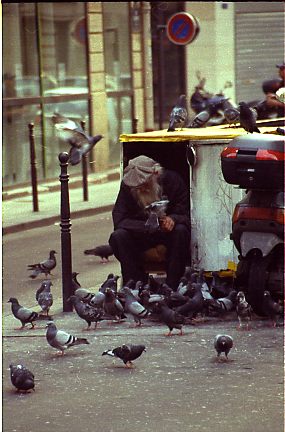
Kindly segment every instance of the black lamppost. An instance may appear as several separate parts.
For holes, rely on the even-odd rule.
[[[71,231],[69,195],[69,188],[68,186],[69,176],[67,172],[68,162],[69,156],[67,152],[61,152],[58,157],[60,162],[61,172],[59,177],[61,184],[61,202],[60,211],[61,221],[60,225],[61,229],[61,249],[62,271],[62,284],[63,306],[63,312],[70,312],[73,310],[72,303],[67,300],[73,294],[72,289],[72,265],[71,242]]]
[[[37,180],[36,155],[35,152],[34,127],[34,123],[29,123],[28,128],[29,126],[29,134],[30,150],[30,154],[31,176],[32,192],[33,206],[33,211],[35,212],[39,211],[38,201]]]

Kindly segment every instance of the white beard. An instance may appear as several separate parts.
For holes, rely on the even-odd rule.
[[[136,201],[140,207],[144,208],[152,203],[152,202],[161,200],[162,194],[162,189],[159,183],[158,182],[158,176],[153,176],[151,181],[148,186],[148,187],[142,190],[138,188],[133,188],[132,187],[131,192]]]

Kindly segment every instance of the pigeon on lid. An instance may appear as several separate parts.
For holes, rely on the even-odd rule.
[[[147,350],[146,349],[145,345],[134,345],[130,344],[128,345],[123,345],[112,350],[107,350],[102,353],[102,357],[104,355],[108,355],[112,357],[116,357],[121,359],[128,368],[132,367],[133,365],[133,361],[140,357],[143,352]]]
[[[228,355],[230,351],[233,346],[233,339],[231,336],[224,334],[217,334],[214,340],[214,346],[216,350],[218,359],[220,358],[221,353],[225,353],[226,360],[228,360]]]
[[[206,125],[210,118],[210,114],[208,111],[204,110],[197,114],[192,120],[188,126],[190,128],[200,128]]]
[[[68,142],[71,146],[69,154],[69,160],[72,165],[76,165],[81,161],[83,156],[90,152],[97,142],[99,142],[103,137],[102,135],[90,136],[86,134],[82,127],[77,123],[63,116],[58,113],[54,113],[54,115],[52,118],[55,128],[60,138]]]
[[[58,330],[56,326],[53,322],[48,322],[46,328],[47,326],[46,338],[49,345],[54,348],[59,350],[61,353],[61,355],[64,355],[64,351],[69,348],[76,345],[85,344],[89,344],[88,340],[85,338],[80,338],[72,335],[62,330]]]
[[[251,108],[248,104],[244,102],[240,102],[239,104],[240,110],[240,124],[245,130],[246,131],[250,133],[256,132],[260,133],[260,131],[257,127],[256,125],[257,115],[257,111],[253,108]]]
[[[17,388],[17,392],[23,392],[27,393],[30,389],[31,390],[35,391],[34,374],[28,369],[23,365],[21,364],[13,365],[15,364],[11,364],[9,365],[10,371],[10,377],[12,385]]]
[[[226,108],[224,111],[224,115],[226,120],[229,125],[230,128],[232,124],[234,127],[236,127],[236,123],[239,122],[240,118],[240,113],[238,109],[232,107],[230,108]]]
[[[92,255],[97,256],[101,258],[101,263],[106,263],[109,261],[109,257],[113,255],[113,251],[110,245],[106,244],[107,245],[100,245],[92,249],[90,249],[84,250],[84,254],[87,255]]]
[[[29,271],[33,271],[32,272],[29,277],[33,279],[35,279],[39,274],[43,273],[46,277],[51,274],[51,270],[53,270],[56,266],[56,261],[55,254],[58,253],[54,250],[51,250],[49,254],[49,258],[46,260],[34,264],[30,264],[27,266]]]
[[[178,100],[176,104],[173,108],[170,114],[170,118],[169,123],[168,132],[175,131],[175,128],[183,128],[187,122],[188,116],[186,97],[183,93],[182,95],[180,95]]]

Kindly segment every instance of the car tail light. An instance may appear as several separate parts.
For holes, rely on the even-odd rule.
[[[237,206],[234,211],[232,219],[232,222],[235,223],[242,219],[248,219],[267,220],[274,221],[284,226],[284,216],[285,212],[284,209],[276,208],[267,208],[245,207],[241,207]]]
[[[284,155],[285,153],[283,152],[276,151],[264,149],[258,149],[257,153],[256,154],[256,160],[269,160],[274,161],[272,160],[279,161],[284,161]]]
[[[221,156],[225,158],[233,158],[237,157],[237,153],[239,149],[238,148],[230,147],[224,147],[226,148],[222,151]]]

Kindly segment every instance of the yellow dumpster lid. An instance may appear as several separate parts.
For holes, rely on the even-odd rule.
[[[238,136],[248,134],[244,129],[239,127],[235,128],[227,125],[220,125],[218,126],[213,126],[202,128],[185,128],[172,132],[167,132],[167,129],[155,131],[130,134],[121,134],[119,138],[120,142],[143,141],[147,141],[176,142],[189,140],[196,141],[203,140],[226,139],[226,140],[233,139]],[[268,120],[263,121],[261,120],[256,122],[262,134],[263,133],[276,133],[276,126],[262,126],[262,123],[268,122]],[[275,120],[280,120],[281,118]]]

